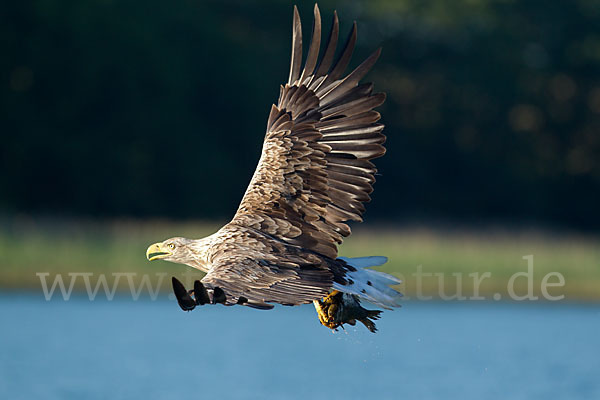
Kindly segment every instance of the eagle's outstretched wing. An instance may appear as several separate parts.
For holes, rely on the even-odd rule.
[[[319,61],[321,22],[319,10],[315,5],[313,33],[306,61],[302,70],[302,33],[298,10],[294,7],[292,54],[289,80],[281,89],[278,104],[271,109],[261,157],[258,166],[233,220],[221,230],[224,239],[211,247],[210,256],[211,269],[202,281],[209,287],[220,287],[236,301],[240,298],[257,305],[264,301],[292,304],[305,303],[327,295],[334,282],[344,283],[344,261],[336,261],[338,244],[351,232],[346,221],[361,221],[365,201],[369,201],[376,168],[369,160],[385,154],[383,125],[377,123],[381,115],[372,109],[382,104],[385,98],[383,93],[372,94],[373,84],[359,82],[378,59],[379,49],[348,75],[342,76],[350,61],[356,40],[356,23],[338,59],[333,62],[338,40],[339,21],[335,13],[329,40]]]
[[[335,259],[337,255],[337,246],[351,232],[346,221],[360,221],[365,208],[363,203],[369,201],[376,168],[369,160],[385,154],[383,125],[377,123],[381,115],[372,109],[385,101],[384,93],[373,94],[373,84],[359,82],[377,60],[381,50],[376,51],[346,77],[342,76],[350,60],[356,40],[356,22],[337,61],[332,63],[337,45],[339,24],[335,13],[329,40],[322,57],[318,60],[321,35],[320,10],[315,5],[313,34],[305,65],[302,71],[302,33],[298,10],[294,7],[293,44],[289,81],[281,89],[277,106],[273,105],[270,113],[261,157],[255,173],[232,222],[238,225],[251,227],[290,243],[298,245]]]

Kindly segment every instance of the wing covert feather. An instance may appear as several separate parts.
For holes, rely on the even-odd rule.
[[[209,289],[220,288],[226,293],[226,304],[243,304],[255,307],[264,306],[266,302],[274,302],[287,305],[294,305],[307,303],[327,295],[333,284],[335,271],[341,276],[339,261],[329,260],[322,256],[271,238],[265,233],[249,228],[243,228],[228,224],[219,233],[223,240],[211,247],[209,257],[212,267],[202,281]]]

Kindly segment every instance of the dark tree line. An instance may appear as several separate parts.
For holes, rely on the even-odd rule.
[[[63,1],[6,2],[0,6],[0,97],[1,139],[0,207],[6,216],[16,212],[103,216],[153,216],[227,218],[235,209],[258,161],[268,111],[288,73],[292,4],[282,1],[150,1],[67,0]],[[600,227],[599,199],[600,175],[600,4],[596,1],[392,1],[320,2],[326,24],[337,7],[344,32],[358,20],[359,44],[353,66],[378,46],[383,46],[383,56],[368,77],[378,90],[388,92],[388,100],[381,108],[388,138],[388,154],[377,163],[381,171],[368,215],[369,220],[527,221],[595,229]],[[300,3],[306,36],[311,31],[312,3]]]

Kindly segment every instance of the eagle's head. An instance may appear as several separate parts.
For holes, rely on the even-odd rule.
[[[191,245],[193,240],[180,237],[175,237],[150,245],[146,252],[147,259],[150,261],[161,259],[172,262],[184,264],[192,263],[195,258],[193,249]]]

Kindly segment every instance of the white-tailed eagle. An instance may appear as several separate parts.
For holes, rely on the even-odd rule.
[[[291,66],[287,83],[281,86],[278,103],[271,107],[260,161],[234,218],[217,232],[203,239],[173,238],[151,245],[146,252],[149,260],[161,259],[187,265],[205,272],[205,277],[188,293],[179,281],[173,280],[174,289],[182,308],[189,310],[197,305],[211,303],[238,304],[261,309],[271,309],[274,303],[293,305],[314,302],[322,323],[331,328],[360,320],[371,330],[376,330],[372,320],[378,318],[379,312],[366,310],[359,305],[360,298],[388,309],[399,306],[400,294],[389,286],[400,283],[395,277],[368,268],[386,263],[386,257],[339,258],[337,246],[351,233],[347,221],[360,221],[375,181],[376,168],[370,160],[385,155],[383,125],[379,123],[380,114],[372,109],[384,103],[385,93],[373,93],[373,83],[359,83],[380,56],[380,48],[350,73],[344,76],[356,43],[356,22],[339,55],[335,56],[338,41],[339,21],[335,13],[328,40],[321,55],[321,21],[319,9],[315,4],[312,37],[306,60],[302,63],[302,29],[298,11],[294,6]]]

